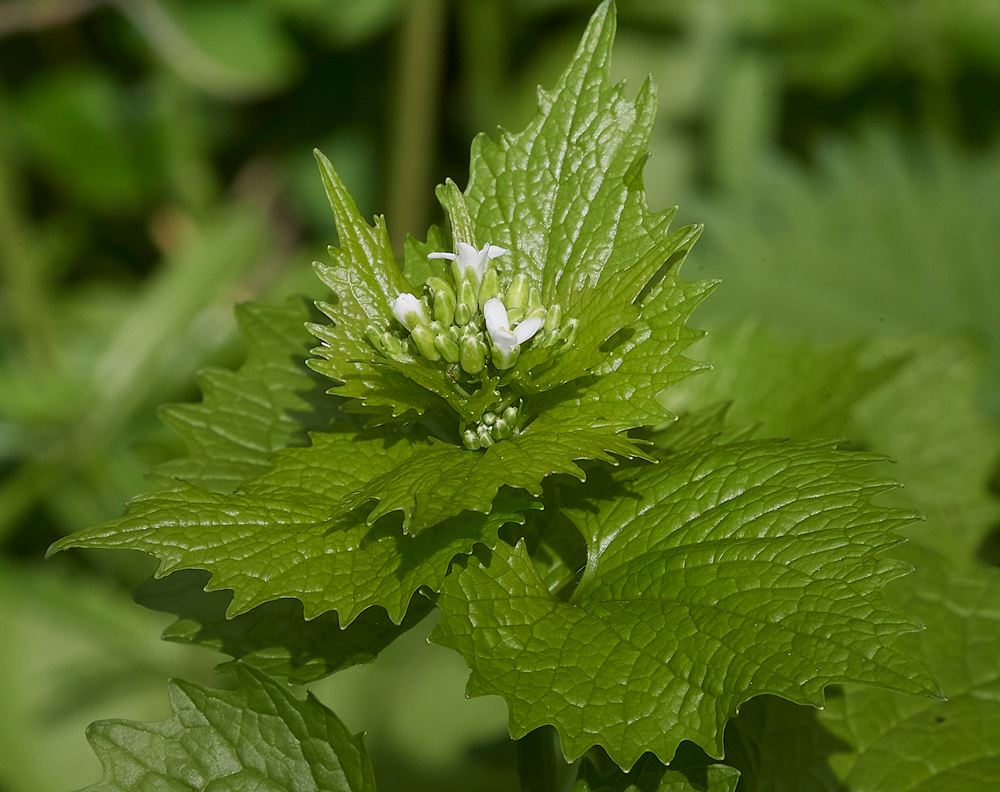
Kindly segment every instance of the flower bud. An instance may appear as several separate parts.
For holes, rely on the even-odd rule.
[[[475,451],[481,449],[481,444],[478,435],[471,430],[466,430],[462,435],[463,443],[467,449]]]
[[[525,320],[536,318],[544,320],[547,314],[546,309],[540,306],[536,306],[529,310],[525,318]]]
[[[417,326],[427,324],[429,320],[425,304],[411,293],[401,293],[392,304],[392,311],[397,319],[406,329],[411,331]]]
[[[496,296],[500,292],[499,283],[499,277],[496,271],[493,267],[489,267],[483,275],[483,280],[478,293],[479,304],[483,305],[490,299]]]
[[[459,303],[468,307],[471,315],[477,314],[478,309],[477,288],[470,280],[466,279],[460,284],[458,296]]]
[[[492,361],[495,367],[500,370],[506,370],[514,366],[519,356],[520,348],[518,344],[508,351],[505,351],[497,346],[492,346]]]
[[[529,311],[539,307],[541,307],[541,299],[539,291],[536,287],[532,286],[529,293],[528,304]]]
[[[460,363],[462,370],[471,375],[476,375],[484,368],[486,361],[486,350],[485,345],[477,335],[470,334],[463,337],[460,347]]]
[[[477,434],[477,438],[479,441],[482,448],[486,449],[492,446],[495,442],[488,427],[480,426]]]
[[[547,311],[545,315],[544,328],[547,331],[551,332],[557,330],[560,325],[562,310],[559,303],[554,303]]]
[[[529,282],[526,276],[519,272],[512,280],[505,294],[503,302],[508,311],[522,308],[527,304],[530,294]]]
[[[458,363],[460,359],[460,351],[458,346],[447,333],[441,333],[434,338],[434,346],[444,359],[450,363]]]
[[[465,303],[458,303],[455,310],[454,320],[457,325],[466,326],[473,320],[473,314]]]
[[[432,277],[427,281],[432,294],[434,314],[436,320],[445,326],[450,326],[454,320],[455,309],[457,302],[454,290],[447,282],[440,278]]]
[[[387,331],[380,331],[375,325],[370,325],[366,330],[366,338],[375,351],[386,357],[395,359],[401,357],[403,353],[403,349],[399,339]]]
[[[577,319],[573,318],[567,321],[559,331],[556,337],[555,342],[558,347],[557,354],[561,353],[571,347],[574,343],[577,329],[579,323]]]
[[[429,328],[423,325],[417,325],[411,332],[411,337],[420,353],[427,359],[432,362],[436,362],[440,360],[440,356],[435,346],[435,336]]]
[[[502,417],[504,421],[513,426],[516,422],[519,412],[517,408],[510,404],[503,412]]]
[[[485,412],[482,417],[482,423],[488,426],[492,426],[498,418],[494,413],[490,412]]]
[[[510,424],[501,418],[495,422],[492,428],[491,433],[495,440],[502,440],[508,438],[513,434],[513,430]]]

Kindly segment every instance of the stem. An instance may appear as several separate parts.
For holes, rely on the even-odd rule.
[[[523,792],[556,792],[560,787],[559,783],[563,762],[557,755],[554,729],[550,726],[542,726],[530,732],[522,738],[516,741],[519,775]]]
[[[421,233],[426,225],[427,197],[437,136],[437,116],[443,58],[445,11],[445,0],[409,0],[402,26],[396,78],[396,104],[390,141],[388,210],[390,234],[394,251],[401,253],[407,233]]]
[[[21,337],[30,362],[39,370],[53,364],[55,343],[50,309],[42,272],[43,267],[27,233],[28,221],[21,213],[17,204],[14,171],[7,168],[0,151],[0,280],[5,286],[5,311]]]

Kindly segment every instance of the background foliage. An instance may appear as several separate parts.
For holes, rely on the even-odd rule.
[[[40,563],[46,546],[61,536],[118,515],[128,497],[151,487],[144,474],[182,448],[156,415],[158,404],[199,399],[195,372],[207,365],[254,364],[254,349],[241,349],[231,303],[252,298],[277,305],[287,293],[323,294],[309,267],[336,235],[310,149],[329,155],[366,217],[385,212],[395,247],[437,218],[432,187],[449,176],[465,184],[470,139],[480,130],[523,127],[534,110],[536,84],[552,85],[596,4],[577,0],[107,0],[10,0],[0,3],[0,696],[0,791],[75,788],[100,774],[83,726],[102,716],[157,720],[170,716],[163,680],[172,674],[211,683],[213,656],[157,639],[169,618],[133,606],[130,594],[151,569],[131,554],[78,552]],[[714,332],[691,356],[717,365],[673,394],[672,410],[733,398],[733,422],[764,421],[763,434],[807,439],[837,437],[899,460],[881,474],[904,480],[906,491],[890,495],[930,518],[907,532],[915,545],[946,554],[958,565],[998,559],[997,457],[1000,450],[1000,234],[1000,11],[991,3],[893,0],[621,0],[613,73],[636,90],[650,71],[659,87],[659,112],[644,180],[653,210],[680,203],[679,224],[705,221],[707,229],[684,272],[725,280],[691,322]],[[504,707],[498,698],[463,700],[466,667],[457,656],[422,642],[431,627],[424,623],[387,650],[378,664],[338,674],[315,689],[354,732],[366,727],[380,788],[516,788]],[[823,721],[838,736],[857,695],[851,690]],[[846,778],[871,757],[836,764]],[[969,579],[964,585],[995,591],[995,580]],[[742,719],[768,717],[766,700]],[[428,735],[426,718],[448,726]],[[244,311],[241,323],[267,321]],[[170,628],[183,644],[183,621]]]

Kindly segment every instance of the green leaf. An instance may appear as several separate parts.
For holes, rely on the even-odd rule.
[[[816,168],[805,169],[783,158],[761,162],[747,188],[698,208],[714,231],[699,250],[699,260],[707,273],[724,279],[726,285],[699,315],[705,323],[721,317],[742,322],[750,311],[776,329],[825,341],[888,334],[899,337],[939,331],[972,335],[983,342],[990,362],[979,398],[1000,416],[1000,271],[995,262],[1000,259],[1000,207],[995,186],[1000,178],[1000,160],[995,151],[971,154],[937,141],[914,145],[889,132],[874,129],[857,142],[829,142],[816,150]]]
[[[208,789],[226,792],[238,790],[352,792],[375,791],[374,776],[360,735],[353,736],[334,714],[311,695],[304,701],[297,700],[288,690],[252,668],[237,665],[238,691],[212,690],[178,679],[168,685],[174,717],[161,723],[143,724],[124,721],[99,721],[91,726],[87,735],[104,768],[103,780],[87,789],[91,792],[123,792],[156,789],[173,790]]]
[[[229,99],[244,99],[274,92],[288,83],[297,69],[298,54],[293,42],[266,4],[239,2],[235,0],[168,0],[164,4],[167,14],[150,18],[147,12],[135,11],[130,16],[161,56],[183,76],[200,87]]]
[[[649,754],[644,755],[630,772],[624,773],[615,767],[603,773],[598,771],[592,762],[586,760],[582,763],[579,776],[570,792],[735,792],[740,773],[734,768],[714,763],[709,758],[697,750],[685,750],[689,745],[682,747],[669,766],[664,766]]]
[[[158,577],[180,569],[205,569],[213,574],[209,589],[233,589],[234,595],[226,614],[234,617],[272,600],[292,597],[301,600],[305,619],[313,619],[332,609],[338,612],[341,627],[347,627],[370,606],[382,606],[396,625],[402,621],[414,593],[423,585],[438,591],[454,556],[469,552],[476,542],[495,544],[497,530],[505,523],[522,521],[521,513],[532,505],[511,493],[498,498],[489,515],[465,513],[452,517],[417,537],[405,536],[392,518],[366,522],[362,513],[344,513],[340,502],[373,478],[389,472],[412,453],[411,446],[378,430],[314,433],[312,447],[287,449],[274,457],[272,470],[248,482],[238,493],[226,495],[188,486],[135,498],[125,516],[62,539],[50,548],[51,553],[71,547],[134,549],[150,553],[161,560]]]
[[[829,445],[758,441],[719,446],[703,443],[667,456],[657,465],[632,466],[616,474],[621,496],[590,501],[587,487],[575,493],[577,505],[562,510],[576,522],[588,544],[588,565],[568,603],[550,593],[521,544],[480,552],[461,562],[445,583],[438,603],[443,613],[432,639],[461,653],[472,669],[468,690],[471,695],[498,694],[508,700],[514,737],[548,723],[559,729],[565,755],[575,758],[597,743],[623,768],[629,768],[646,749],[667,763],[682,740],[693,741],[715,757],[722,754],[722,729],[742,703],[765,692],[821,707],[824,685],[852,680],[912,693],[935,693],[934,681],[895,646],[900,634],[917,629],[916,623],[885,603],[880,588],[905,572],[905,565],[879,557],[878,551],[899,541],[891,531],[915,518],[911,513],[874,506],[869,499],[892,484],[864,479],[853,470],[877,457],[836,451]]]
[[[342,515],[374,499],[379,502],[367,517],[370,523],[398,509],[404,516],[404,531],[416,536],[429,527],[465,511],[490,513],[497,492],[505,486],[523,489],[535,497],[542,494],[541,480],[552,473],[564,473],[583,479],[585,474],[575,460],[596,459],[617,464],[617,460],[608,451],[626,457],[642,456],[630,439],[598,427],[593,429],[572,422],[558,423],[540,420],[522,433],[494,445],[484,452],[473,451],[435,440],[411,445],[411,454],[343,500],[338,513]]]
[[[826,710],[816,713],[767,696],[749,703],[727,732],[727,753],[744,774],[749,789],[806,792],[916,792],[920,790],[983,792],[995,790],[1000,779],[1000,669],[996,661],[996,646],[1000,644],[1000,573],[996,569],[958,570],[941,557],[926,550],[910,549],[905,556],[917,566],[917,572],[892,586],[895,600],[922,619],[928,629],[903,640],[938,677],[949,700],[937,701],[848,685],[828,691]]]
[[[279,600],[265,603],[240,616],[227,618],[226,613],[232,598],[232,592],[204,590],[210,575],[201,571],[185,570],[157,579],[147,580],[135,593],[136,602],[148,608],[174,614],[180,618],[163,633],[164,640],[211,648],[268,673],[301,684],[321,678],[347,667],[373,662],[380,651],[426,616],[432,608],[430,601],[418,596],[413,600],[401,625],[394,625],[382,608],[369,608],[348,627],[342,630],[336,613],[329,612],[309,621],[304,620],[301,601]],[[218,667],[223,671],[235,664],[231,662]]]
[[[204,394],[201,404],[168,405],[160,409],[161,420],[181,437],[188,449],[188,456],[159,466],[156,480],[164,487],[173,484],[172,478],[216,492],[232,492],[243,482],[270,469],[272,455],[283,448],[308,442],[306,429],[326,429],[338,403],[335,399],[307,399],[306,394],[316,390],[319,379],[302,363],[312,340],[304,325],[312,313],[300,299],[291,299],[281,309],[248,302],[236,307],[236,315],[248,348],[246,361],[237,372],[212,368],[201,373],[198,382]]]
[[[716,366],[714,371],[689,380],[670,391],[665,402],[676,413],[718,400],[734,400],[729,415],[731,425],[759,424],[762,432],[801,440],[844,436],[854,445],[883,452],[894,460],[891,470],[880,464],[872,472],[898,479],[904,487],[887,494],[884,503],[920,509],[929,519],[905,527],[904,535],[963,564],[973,561],[986,536],[1000,521],[1000,503],[989,487],[1000,453],[1000,430],[976,410],[976,392],[983,368],[980,353],[957,340],[926,340],[904,344],[876,340],[821,348],[781,340],[770,333],[746,323],[737,329],[718,329],[702,344],[701,353]]]

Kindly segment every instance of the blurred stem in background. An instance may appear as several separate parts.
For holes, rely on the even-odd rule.
[[[440,92],[445,42],[445,0],[409,0],[402,16],[395,74],[395,105],[392,111],[389,141],[389,165],[387,185],[387,205],[388,227],[394,250],[401,255],[407,234],[422,234],[426,228],[435,152],[437,147]]]

